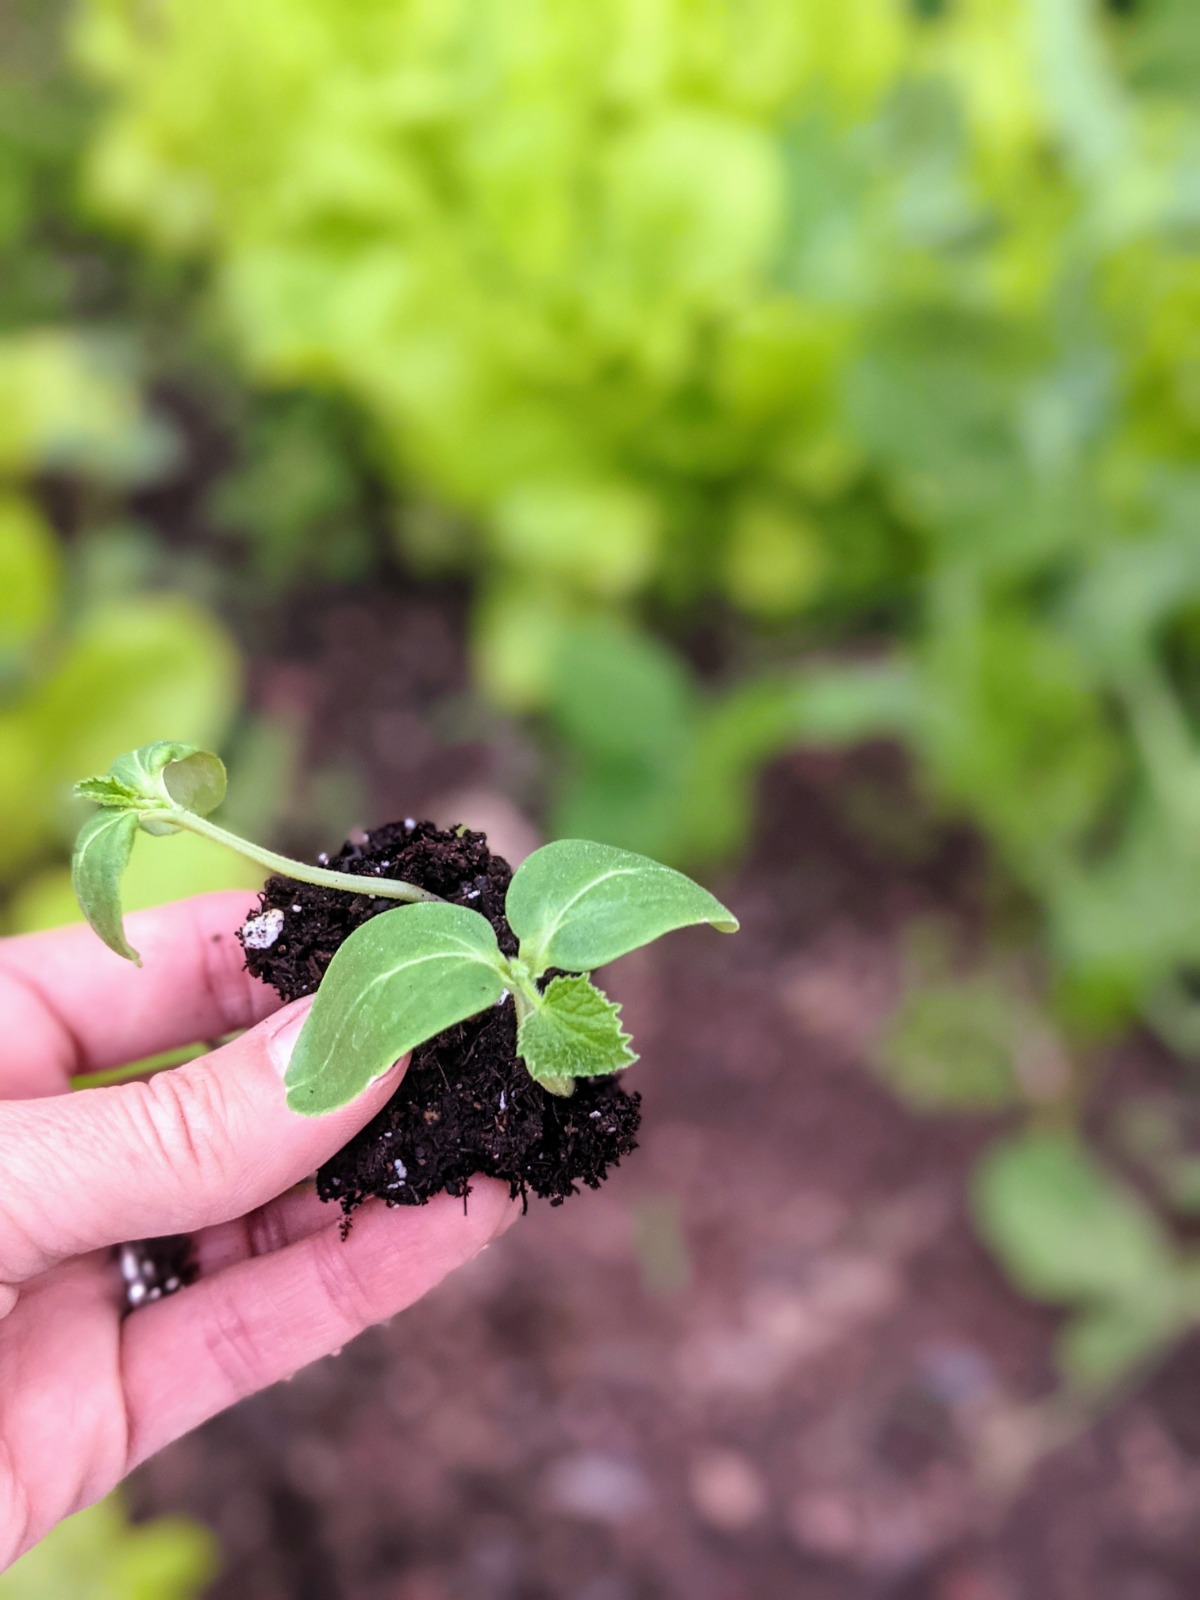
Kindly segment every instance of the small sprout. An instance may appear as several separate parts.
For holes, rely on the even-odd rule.
[[[328,855],[322,854],[319,868],[297,862],[242,839],[207,819],[224,797],[227,782],[224,765],[215,754],[178,742],[160,741],[118,758],[106,775],[81,780],[74,794],[101,807],[80,829],[72,861],[72,880],[78,901],[91,926],[113,951],[140,964],[140,958],[125,940],[120,897],[120,880],[129,862],[137,834],[166,835],[185,830],[222,843],[273,872],[319,886],[361,892],[362,877],[326,870]],[[435,901],[438,897],[409,883],[373,878],[374,894],[411,902]]]
[[[614,1005],[589,978],[590,971],[677,928],[706,923],[726,932],[737,931],[737,919],[707,891],[677,871],[635,854],[597,843],[564,839],[534,852],[515,872],[505,898],[506,917],[520,944],[515,958],[502,954],[490,921],[468,906],[451,904],[409,883],[371,876],[372,894],[406,903],[359,926],[340,946],[323,977],[286,1074],[287,1102],[297,1112],[318,1116],[349,1103],[403,1055],[454,1025],[512,997],[517,1015],[517,1053],[533,1079],[554,1095],[571,1095],[577,1078],[615,1074],[637,1060]],[[106,775],[79,783],[76,793],[101,807],[80,829],[72,869],[78,899],[94,930],[120,955],[139,960],[125,940],[118,889],[138,831],[166,834],[187,830],[224,843],[279,875],[361,896],[364,876],[329,870],[325,852],[315,868],[248,843],[207,820],[225,793],[225,771],[217,756],[188,745],[160,742],[119,758]],[[247,920],[242,941],[251,949],[269,949],[283,931],[284,913],[276,908]],[[398,1188],[407,1178],[404,1163],[395,1161]],[[482,890],[474,886],[462,898],[478,899]]]

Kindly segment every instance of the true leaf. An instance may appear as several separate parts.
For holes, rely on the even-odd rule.
[[[139,798],[137,792],[124,783],[110,776],[105,775],[85,779],[76,784],[74,790],[76,797],[105,807],[136,808]]]
[[[737,931],[738,920],[707,891],[682,874],[640,855],[593,842],[563,839],[537,850],[520,866],[507,892],[506,911],[511,928],[521,941],[521,953],[536,975],[552,965],[572,971],[589,971],[673,930],[698,923],[709,923],[725,932]]]
[[[407,1051],[500,1000],[505,988],[503,961],[491,925],[475,911],[435,901],[405,906],[376,917],[357,928],[339,948],[323,978],[285,1077],[289,1107],[305,1115],[322,1115],[350,1102]]]
[[[605,1075],[621,1070],[638,1059],[619,1023],[619,1008],[583,976],[557,977],[546,987],[540,1006],[522,1019],[518,1031],[517,1050],[532,1077],[551,1086],[579,1077]]]
[[[83,825],[77,839],[72,860],[72,884],[81,908],[92,928],[110,949],[140,965],[140,957],[125,939],[120,896],[121,878],[129,861],[138,829],[138,817],[133,811],[105,809],[98,812]]]

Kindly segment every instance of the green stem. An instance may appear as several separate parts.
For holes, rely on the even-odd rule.
[[[168,821],[175,826],[224,845],[273,872],[302,882],[357,894],[409,902],[440,902],[441,897],[407,882],[362,874],[352,874],[330,870],[296,861],[242,839],[231,832],[189,811],[174,808],[165,813],[158,810],[143,813],[147,817],[159,822]]]
[[[73,1076],[70,1080],[71,1089],[76,1090],[108,1086],[150,1076],[200,1057],[209,1052],[215,1045],[202,1044],[183,1047],[109,1069]]]
[[[541,1005],[541,995],[528,966],[521,958],[504,958],[504,976],[513,998],[518,1024]]]

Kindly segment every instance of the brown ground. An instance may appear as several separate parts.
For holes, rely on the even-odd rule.
[[[1019,1300],[971,1234],[962,1196],[973,1158],[997,1124],[914,1118],[878,1085],[863,1062],[898,986],[902,929],[929,911],[970,920],[981,874],[976,851],[953,839],[919,866],[903,865],[840,819],[865,778],[904,805],[893,762],[790,759],[765,783],[758,844],[742,870],[715,887],[744,920],[738,940],[689,931],[619,965],[612,981],[644,1060],[633,1071],[645,1098],[644,1145],[606,1187],[553,1211],[541,1205],[478,1262],[395,1323],[184,1440],[139,1472],[133,1495],[140,1511],[188,1510],[217,1529],[228,1561],[212,1600],[944,1600],[1192,1600],[1200,1594],[1200,1362],[1193,1347],[1087,1434],[1050,1449],[1046,1414],[1053,1319]],[[455,784],[505,785],[513,774],[479,743],[445,753],[433,705],[459,674],[457,618],[443,600],[393,598],[382,607],[347,601],[295,640],[308,665],[263,668],[260,695],[356,693],[358,709],[343,734],[373,779],[377,820],[422,809]],[[1170,1073],[1135,1059],[1125,1072]]]

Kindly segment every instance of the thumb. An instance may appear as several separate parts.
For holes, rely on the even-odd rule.
[[[0,1103],[0,1284],[19,1284],[57,1261],[124,1240],[186,1232],[246,1214],[311,1173],[369,1120],[396,1090],[407,1057],[371,1085],[354,1103],[326,1116],[311,1119],[288,1109],[282,1077],[311,1002],[306,999],[293,1004],[223,1048],[151,1079],[45,1099]]]

